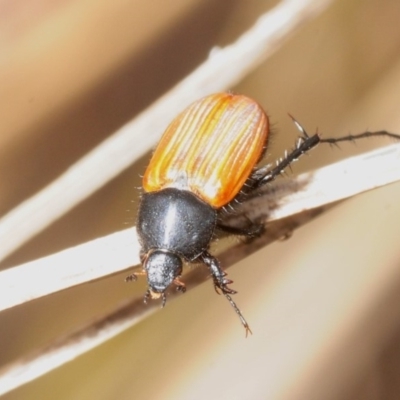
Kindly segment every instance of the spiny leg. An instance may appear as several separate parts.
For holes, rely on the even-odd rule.
[[[125,282],[128,282],[137,281],[137,276],[147,275],[146,274],[144,270],[133,273],[129,275],[125,278]]]
[[[242,228],[234,227],[220,223],[217,223],[217,228],[223,231],[234,235],[245,236],[249,238],[253,238],[258,237],[263,233],[264,229],[264,225],[260,224],[253,223],[253,222],[249,220],[249,226],[245,228]]]
[[[176,277],[173,281],[173,282],[176,286],[176,290],[182,293],[185,293],[186,291],[186,287],[185,283],[180,280],[179,277]]]
[[[129,275],[125,278],[125,282],[128,282],[137,281],[137,277],[140,276],[146,275],[146,273],[143,268],[141,271],[135,272]],[[140,255],[140,260],[142,267],[144,264],[145,260],[147,256],[147,254],[142,251],[141,250],[139,257]]]
[[[201,257],[202,260],[209,268],[213,277],[214,283],[215,288],[218,294],[218,289],[221,290],[222,294],[226,297],[238,316],[246,332],[246,338],[250,332],[251,335],[252,332],[247,322],[239,309],[236,304],[231,297],[230,294],[235,294],[237,292],[227,287],[228,284],[232,283],[232,281],[225,278],[226,274],[221,268],[218,260],[205,251]]]
[[[218,294],[220,289],[222,293],[234,294],[237,292],[227,286],[230,284],[234,282],[226,278],[226,273],[222,269],[218,260],[207,252],[204,252],[201,257],[201,259],[205,265],[209,268],[213,278],[215,290],[216,290]]]
[[[296,161],[304,154],[319,144],[321,139],[318,133],[314,134],[313,136],[309,136],[305,130],[293,119],[297,127],[301,130],[302,134],[297,141],[294,149],[288,153],[286,151],[284,157],[278,160],[275,167],[270,170],[269,166],[262,167],[254,172],[251,176],[249,181],[251,182],[252,190],[254,190],[274,180],[278,176],[295,161]]]
[[[336,138],[321,138],[318,132],[311,136],[310,137],[300,123],[289,114],[289,115],[296,126],[302,134],[299,138],[293,150],[288,153],[286,152],[283,158],[279,159],[274,168],[270,169],[269,166],[259,168],[251,175],[249,180],[250,190],[246,191],[248,193],[272,181],[284,171],[288,167],[301,156],[315,147],[320,143],[326,143],[334,145],[340,142],[349,141],[353,141],[364,138],[383,136],[400,140],[400,135],[391,133],[383,130],[374,132],[369,132],[369,131],[354,135],[348,135]]]

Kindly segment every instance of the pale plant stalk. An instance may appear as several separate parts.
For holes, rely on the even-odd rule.
[[[152,148],[169,122],[174,116],[191,102],[205,95],[231,88],[283,45],[284,41],[309,20],[322,12],[334,0],[283,0],[277,6],[260,17],[255,24],[232,44],[224,48],[212,50],[208,59],[172,89],[135,118],[87,154],[49,185],[16,207],[0,220],[0,261],[103,186],[127,168],[136,160]]]
[[[253,218],[259,218],[269,212],[268,221],[278,221],[286,216],[285,222],[277,225],[260,238],[250,243],[237,243],[218,256],[226,268],[269,243],[308,221],[323,211],[330,204],[389,183],[400,181],[400,143],[359,156],[351,158],[310,173],[300,175],[298,178],[278,183],[277,190],[266,188],[262,194],[243,204],[236,217],[253,212]],[[157,302],[152,302],[148,305],[143,304],[142,298],[136,298],[108,314],[67,336],[7,366],[0,371],[0,395],[8,392],[43,375],[101,344],[137,323],[160,306]],[[131,244],[137,245],[134,235],[134,230],[129,229],[117,234],[118,240],[112,235],[97,240],[37,261],[33,269],[36,273],[40,270],[42,278],[47,271],[48,265],[53,265],[55,259],[71,261],[81,262],[82,253],[88,250],[92,255],[93,245],[99,251],[104,248],[105,252],[87,260],[89,264],[79,277],[63,276],[66,269],[61,267],[61,280],[72,286],[94,278],[93,271],[101,270],[97,278],[104,272],[96,263],[103,257],[114,261],[114,257],[123,252],[121,265],[110,269],[106,274],[127,268],[132,261],[137,261],[137,254]],[[183,277],[189,289],[207,279],[203,269],[198,268]],[[21,276],[29,271],[26,265],[14,268],[16,285]],[[60,289],[60,282],[52,284],[49,279],[47,293]],[[25,293],[24,302],[36,295]],[[172,292],[168,296],[173,299],[177,294]],[[1,292],[10,288],[2,287]],[[20,290],[14,286],[13,291]]]
[[[268,222],[284,218],[305,211],[314,209],[396,181],[400,179],[400,144],[394,144],[366,154],[356,156],[320,169],[314,172],[303,174],[294,179],[279,179],[274,186],[265,188],[261,193],[248,201],[231,217],[240,221],[241,214],[245,214],[247,218],[256,221],[262,216],[268,214]],[[0,272],[0,311],[19,305],[46,295],[122,271],[140,263],[139,256],[140,247],[138,242],[135,228],[130,228],[59,252]],[[230,221],[231,226],[238,221]]]
[[[119,174],[153,146],[170,120],[189,103],[209,93],[229,89],[281,47],[285,40],[311,18],[322,12],[334,0],[286,0],[280,2],[275,8],[260,17],[258,21],[233,44],[222,49],[213,49],[208,60],[151,106],[72,166],[55,181],[0,219],[0,261]],[[252,219],[268,214],[268,221],[277,221],[290,215],[297,226],[314,216],[313,210],[371,189],[400,180],[400,144],[392,146],[340,162],[291,180],[278,181],[274,192],[266,188],[264,193],[243,205],[242,212]],[[0,311],[34,299],[124,270],[138,263],[139,249],[135,229],[131,228],[75,247],[47,257],[4,271],[0,273]],[[135,324],[159,307],[156,302],[144,307],[140,298],[134,300],[70,335],[4,368],[0,373],[0,396],[72,360]],[[225,268],[272,240],[261,238],[249,244],[236,244],[220,256]],[[189,289],[207,278],[201,272],[196,271],[185,277]],[[285,226],[280,226],[274,233],[274,239],[285,233]]]

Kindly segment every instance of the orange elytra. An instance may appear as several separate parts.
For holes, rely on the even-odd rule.
[[[158,145],[152,157],[143,179],[143,187],[146,192],[153,192],[168,188],[175,188],[192,192],[211,206],[218,209],[230,202],[239,192],[255,166],[261,157],[266,146],[269,130],[268,118],[257,102],[245,96],[228,93],[219,93],[208,96],[193,103],[176,117],[167,128]]]

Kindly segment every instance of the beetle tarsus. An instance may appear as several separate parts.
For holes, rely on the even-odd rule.
[[[321,138],[320,141],[322,143],[327,143],[335,145],[339,142],[348,141],[352,141],[354,142],[359,139],[364,138],[372,137],[385,136],[394,139],[398,140],[400,139],[400,135],[396,134],[383,130],[379,131],[372,132],[368,131],[358,134],[353,135],[351,134],[344,136],[336,138]]]
[[[186,287],[185,283],[183,283],[178,277],[176,278],[175,278],[173,282],[176,286],[176,290],[182,293],[185,293],[186,291]]]
[[[134,273],[131,274],[125,278],[125,282],[128,282],[137,281],[137,277],[140,276],[145,275],[146,273],[146,272],[142,270],[143,271],[138,271]]]
[[[249,333],[252,334],[251,330],[247,322],[239,309],[236,304],[233,300],[230,295],[238,293],[235,290],[228,288],[228,285],[234,282],[229,279],[225,278],[227,274],[221,268],[218,260],[207,252],[204,252],[202,256],[201,255],[202,260],[209,268],[213,277],[214,283],[214,287],[217,293],[220,294],[219,291],[224,295],[231,305],[237,314],[240,320],[246,331],[246,338]]]
[[[132,274],[128,276],[125,278],[125,282],[128,282],[137,281],[137,275],[134,273],[132,273]]]
[[[238,292],[228,287],[227,285],[231,284],[234,282],[232,280],[224,279],[221,281],[214,280],[214,287],[217,294],[220,294],[219,290],[220,292],[221,290],[222,294],[235,294]]]
[[[252,334],[252,332],[246,320],[239,309],[236,304],[230,296],[226,293],[224,293],[225,296],[237,314],[242,324],[245,329],[245,336],[247,337],[249,333]]]

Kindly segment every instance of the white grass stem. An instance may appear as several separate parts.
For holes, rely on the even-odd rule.
[[[0,272],[0,311],[55,292],[119,272],[139,263],[139,247],[135,228],[130,228],[80,245],[40,259]],[[283,196],[278,190],[272,190],[249,201],[249,205],[244,204],[246,215],[253,221],[268,213],[268,221],[277,220],[341,200],[372,189],[400,180],[400,144],[395,144],[361,155],[352,157],[310,173],[303,174],[294,179],[281,179],[276,182],[278,187],[282,185],[285,190],[289,187],[297,187],[301,189],[287,193]],[[270,202],[275,204],[274,209],[270,208]]]
[[[284,0],[271,10],[260,17],[257,22],[234,43],[222,49],[214,49],[206,61],[165,95],[77,162],[54,181],[11,211],[0,220],[0,262],[7,256],[119,174],[141,156],[151,149],[171,119],[191,102],[210,93],[225,90],[232,87],[276,50],[280,48],[286,39],[311,18],[322,12],[334,0]]]

